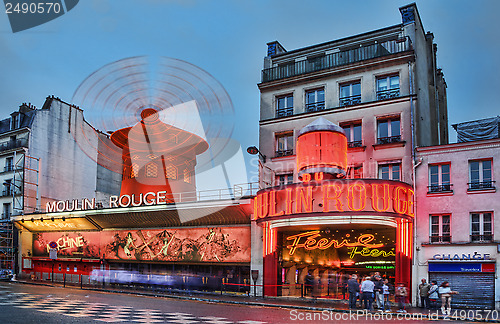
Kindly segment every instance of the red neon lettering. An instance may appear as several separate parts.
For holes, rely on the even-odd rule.
[[[360,211],[366,208],[366,189],[364,185],[362,184],[356,183],[351,185],[350,185],[348,189],[348,206],[350,210],[355,211]],[[359,204],[358,202],[359,207],[357,208],[354,207],[354,194],[355,188],[359,188],[355,191],[359,191]]]
[[[315,181],[320,181],[324,179],[324,173],[322,172],[318,172],[320,173],[315,173],[314,175]]]
[[[295,213],[302,213],[302,205],[304,205],[304,211],[308,213],[312,212],[313,193],[312,192],[313,187],[312,186],[308,186],[307,188],[306,186],[306,193],[304,193],[304,187],[297,187],[296,190],[296,204]]]
[[[277,192],[275,191],[271,191],[270,193],[269,212],[269,216],[271,217],[276,216],[280,216],[284,214],[284,211],[280,211],[278,214],[276,211],[276,204],[277,206],[276,197]]]
[[[292,202],[293,204],[292,195],[292,190],[293,189],[289,188],[287,189],[286,190],[286,209],[285,213],[288,215],[292,214]]]
[[[390,197],[389,196],[389,185],[387,184],[380,185],[374,184],[372,184],[372,206],[375,211],[380,212],[384,212],[388,210]],[[379,188],[382,187],[383,189],[383,196],[379,198]],[[379,200],[382,200],[382,208],[379,208]]]
[[[268,214],[268,206],[269,208],[268,201],[268,192],[265,192],[257,196],[258,202],[257,208],[258,212],[258,216],[259,218],[263,218],[267,216]]]
[[[408,189],[408,201],[407,199],[408,207],[407,214],[410,216],[414,217],[414,191],[410,189]]]
[[[311,179],[311,175],[309,174],[306,174],[302,175],[302,181],[305,182],[309,182]]]
[[[397,186],[394,191],[394,211],[400,214],[405,214],[407,211],[408,204],[406,192],[407,194],[407,192],[405,188],[400,186]],[[403,199],[401,196],[401,191],[402,192],[406,195]]]
[[[342,202],[340,201],[340,197],[342,193],[342,187],[338,185],[326,185],[324,186],[323,187],[323,212],[327,212],[331,211],[329,207],[330,200],[334,200],[336,201],[335,205],[337,210],[342,212],[343,210]],[[330,197],[330,190],[333,189],[334,191],[334,195]]]

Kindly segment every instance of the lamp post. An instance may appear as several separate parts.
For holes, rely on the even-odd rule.
[[[260,154],[259,155],[262,159],[263,163],[266,163],[266,156],[262,154],[256,146],[251,146],[247,148],[247,153],[254,155]]]

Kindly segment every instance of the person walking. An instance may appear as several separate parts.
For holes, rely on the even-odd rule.
[[[420,308],[429,308],[429,299],[428,295],[430,287],[431,286],[427,283],[425,278],[423,278],[422,277],[421,282],[418,287],[420,299]]]
[[[451,289],[448,281],[444,281],[440,286],[438,292],[439,290],[439,294],[441,297],[441,302],[442,302],[441,306],[441,310],[443,314],[447,314],[449,315],[451,311],[451,296],[454,294],[458,294],[458,292],[456,291],[452,291]]]
[[[314,284],[314,278],[310,269],[304,279],[305,288],[306,294],[306,296],[310,294],[311,294],[312,297],[312,293]]]
[[[438,308],[437,304],[438,305],[439,296],[438,291],[439,288],[437,284],[437,281],[433,280],[430,287],[429,292],[428,299],[429,297],[429,308],[432,309],[436,309]]]
[[[349,295],[349,308],[351,309],[355,309],[356,307],[356,303],[360,290],[360,286],[357,280],[357,275],[353,274],[351,278],[347,281],[347,287]]]
[[[377,307],[379,311],[383,311],[384,300],[382,299],[384,298],[383,293],[382,286],[383,288],[383,282],[381,276],[376,274],[373,278],[374,280],[374,285],[375,299]]]
[[[401,312],[406,313],[405,304],[406,298],[408,294],[408,291],[404,284],[405,283],[399,283],[395,291],[395,298],[398,304],[398,311],[396,312]]]
[[[373,302],[374,284],[370,277],[366,277],[364,281],[362,282],[361,287],[361,292],[363,305],[364,309],[368,309],[366,310],[371,311],[373,310],[372,305]]]
[[[385,312],[390,312],[390,288],[388,279],[385,279],[382,286],[383,302],[383,310],[385,310]]]

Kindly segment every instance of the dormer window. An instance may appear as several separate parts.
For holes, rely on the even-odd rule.
[[[18,114],[15,114],[11,115],[11,130],[12,130],[16,129],[20,127],[20,115]]]

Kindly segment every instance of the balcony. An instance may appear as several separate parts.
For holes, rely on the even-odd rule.
[[[353,148],[362,147],[362,140],[358,140],[360,141],[352,141],[348,142],[348,148]]]
[[[17,139],[19,140],[5,142],[0,144],[0,151],[4,151],[17,148],[24,147],[28,147],[28,140],[26,139]]]
[[[385,90],[377,91],[377,100],[383,100],[396,98],[400,96],[400,89],[387,89],[389,90]]]
[[[323,101],[318,101],[320,102],[308,103],[306,105],[306,112],[311,112],[320,111],[325,109],[325,102]]]
[[[454,185],[450,184],[439,184],[441,185],[434,184],[436,185],[432,185],[428,186],[428,194],[433,193],[443,193],[452,192],[452,191],[451,187]]]
[[[474,234],[470,235],[470,241],[473,242],[491,242],[493,239],[493,235],[491,234]]]
[[[277,109],[276,115],[277,117],[281,117],[292,116],[293,114],[293,107],[287,107],[289,108]]]
[[[356,105],[361,103],[361,95],[357,95],[353,96],[340,98],[340,103],[339,101],[340,107],[344,107],[349,106]]]
[[[481,182],[474,182],[468,183],[468,189],[469,191],[482,190],[488,190],[495,189],[494,182],[496,181],[485,181]]]
[[[289,149],[291,150],[282,150],[276,151],[276,157],[280,157],[289,156],[293,155],[293,149]]]
[[[379,137],[378,140],[378,144],[384,144],[397,143],[401,142],[401,136],[399,135],[395,135],[397,136],[383,137]]]
[[[432,243],[450,243],[451,241],[451,236],[449,235],[443,235],[441,236],[430,236],[429,238],[429,242]]]
[[[4,189],[3,191],[2,189],[1,196],[1,197],[12,196],[13,194],[13,190],[11,189]]]
[[[290,63],[262,70],[262,82],[268,82],[292,77],[346,65],[386,56],[411,50],[412,46],[408,37],[403,39],[392,40],[381,43],[377,43],[348,50],[341,51],[323,56],[311,58],[297,62]]]

